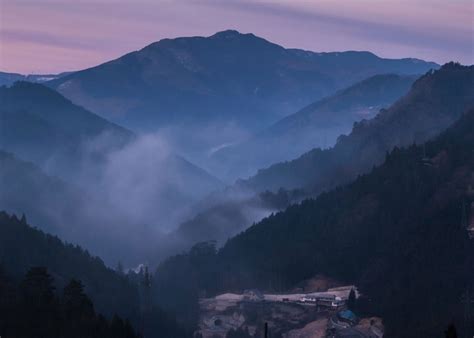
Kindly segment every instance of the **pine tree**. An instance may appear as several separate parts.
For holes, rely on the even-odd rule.
[[[21,285],[22,296],[22,301],[21,305],[24,311],[23,325],[24,335],[34,337],[55,337],[59,334],[60,326],[59,309],[58,302],[54,294],[53,280],[45,267],[33,267],[27,273]]]
[[[65,311],[67,316],[74,317],[94,317],[94,310],[93,305],[91,301],[84,292],[84,288],[81,282],[77,280],[72,279],[69,283],[64,289],[63,294],[63,300]]]
[[[351,289],[348,299],[347,304],[349,310],[353,311],[355,310],[356,302],[356,295],[354,289]]]
[[[455,327],[454,324],[450,324],[445,332],[445,337],[448,338],[457,338],[457,332]]]

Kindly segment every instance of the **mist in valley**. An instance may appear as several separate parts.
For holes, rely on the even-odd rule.
[[[187,234],[184,242],[176,231],[180,224],[192,219],[198,214],[216,205],[231,203],[235,205],[252,196],[252,192],[224,193],[225,183],[178,154],[180,150],[175,139],[171,140],[169,130],[133,136],[125,145],[117,146],[118,141],[113,133],[106,132],[82,142],[73,169],[68,163],[69,158],[60,153],[51,153],[36,169],[51,180],[55,180],[60,188],[54,189],[40,177],[27,173],[31,178],[35,177],[36,182],[22,186],[14,186],[0,197],[1,207],[21,215],[25,214],[33,225],[57,235],[69,242],[79,244],[104,259],[107,264],[114,267],[119,261],[126,267],[133,267],[141,263],[156,265],[165,256],[187,248],[196,241]],[[233,230],[217,235],[221,243],[231,234],[244,229],[273,211],[260,206],[246,206],[237,220],[228,220],[225,215],[211,215],[211,222]],[[206,148],[222,141],[217,135],[212,141],[207,129],[203,135],[204,142],[196,142],[203,154],[200,160],[205,161]],[[33,195],[29,201],[10,200],[32,190],[32,186],[37,186],[45,196],[37,200]],[[34,154],[24,152],[19,160],[34,158]],[[179,137],[192,134],[181,129]],[[213,236],[209,234],[203,240],[213,240]],[[228,227],[228,222],[242,222]],[[11,187],[13,183],[5,181],[5,186]],[[218,194],[218,199],[212,198],[212,193]],[[229,128],[223,130],[229,137]],[[174,129],[172,135],[177,135]]]
[[[0,65],[0,337],[36,338],[251,338],[428,337],[473,336],[474,326],[468,307],[474,288],[474,69],[468,34],[471,20],[464,0],[455,6],[439,4],[370,4],[369,8],[355,4],[271,3],[189,1],[162,3],[99,0],[93,9],[89,4],[67,0],[55,0],[44,3],[5,4],[5,38],[0,39],[7,63]],[[340,17],[341,4],[350,11]]]

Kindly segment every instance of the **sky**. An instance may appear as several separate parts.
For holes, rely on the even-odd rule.
[[[41,74],[84,69],[118,57],[131,51],[140,49],[157,40],[182,36],[208,36],[225,29],[235,29],[243,33],[253,33],[285,47],[299,48],[320,52],[326,51],[367,50],[387,58],[414,57],[440,63],[456,61],[466,64],[474,64],[474,0],[275,0],[271,1],[255,0],[34,0],[0,0],[0,71]]]

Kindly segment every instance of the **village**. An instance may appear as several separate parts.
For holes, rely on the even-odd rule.
[[[297,338],[334,338],[345,337],[378,338],[383,337],[383,326],[380,318],[360,318],[346,305],[352,291],[355,297],[359,296],[356,286],[351,285],[329,288],[324,291],[301,293],[275,294],[267,294],[255,289],[247,290],[240,294],[228,293],[211,298],[204,298],[200,300],[201,317],[199,325],[200,333],[203,338],[225,338],[230,331],[242,330],[248,333],[248,337],[264,337],[262,329],[266,324],[268,328],[268,337]]]

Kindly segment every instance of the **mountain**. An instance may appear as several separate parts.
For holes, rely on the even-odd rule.
[[[359,174],[366,172],[374,165],[379,164],[383,161],[386,151],[390,150],[395,146],[403,146],[423,142],[436,135],[456,120],[464,110],[474,103],[474,66],[464,66],[452,63],[448,63],[436,71],[431,71],[416,81],[407,95],[397,101],[389,108],[380,112],[375,118],[355,123],[352,131],[349,135],[340,137],[334,147],[324,150],[314,149],[291,161],[278,163],[260,171],[254,176],[238,183],[260,191],[268,189],[275,190],[281,187],[286,188],[306,188],[312,192],[317,193],[353,179]]]
[[[32,163],[20,160],[11,154],[6,152],[0,151],[0,185],[1,189],[0,200],[0,209],[19,214],[28,214],[30,219],[34,220],[35,224],[40,227],[45,231],[56,234],[61,234],[65,231],[63,221],[67,218],[75,219],[79,217],[78,212],[81,209],[82,201],[81,193],[72,186],[57,178],[46,175],[42,170]],[[74,232],[74,228],[69,230]]]
[[[375,165],[382,163],[387,152],[395,146],[407,145],[425,140],[444,130],[461,115],[463,110],[474,102],[473,66],[467,67],[454,64],[447,64],[434,73],[429,73],[417,80],[407,95],[387,109],[382,110],[375,118],[356,124],[350,135],[342,137],[334,147],[326,150],[314,149],[296,160],[281,163],[260,171],[257,175],[246,181],[242,180],[233,186],[201,202],[195,215],[179,225],[173,236],[178,238],[179,247],[167,252],[179,252],[184,248],[189,248],[193,243],[192,238],[202,241],[215,240],[220,243],[251,225],[261,217],[285,208],[292,203],[301,201],[304,197],[317,196],[323,191],[351,181],[361,174],[367,172]],[[170,241],[174,246],[176,241]]]
[[[24,81],[37,83],[41,83],[52,80],[60,78],[67,75],[71,74],[73,72],[65,72],[57,74],[34,74],[26,75],[15,73],[0,72],[0,86],[9,86],[13,84],[18,81]]]
[[[256,194],[252,191],[235,190],[232,186],[223,190],[214,192],[202,199],[192,207],[187,219],[182,222],[171,232],[166,235],[166,240],[155,252],[156,262],[166,257],[188,249],[198,242],[214,241],[219,246],[223,245],[229,239],[269,215],[285,208],[296,201],[302,200],[308,195],[302,191],[286,191],[282,189],[275,193],[267,191],[262,193]]]
[[[322,194],[317,199],[309,199],[265,219],[230,240],[218,252],[208,244],[201,244],[186,254],[173,257],[161,264],[155,276],[156,296],[161,297],[165,286],[175,294],[189,292],[195,288],[198,292],[219,293],[258,287],[273,292],[283,291],[314,275],[322,273],[343,282],[357,285],[362,296],[356,303],[356,311],[365,316],[382,316],[388,337],[429,337],[440,336],[450,323],[454,323],[462,335],[472,335],[474,328],[470,322],[465,325],[465,307],[460,299],[473,290],[474,246],[467,229],[474,219],[474,196],[472,187],[474,183],[474,108],[470,109],[456,123],[434,139],[422,145],[411,145],[405,148],[395,148],[385,156],[384,163],[349,184]],[[186,265],[193,273],[187,284],[169,285],[180,272]]]
[[[63,286],[71,279],[77,279],[82,281],[88,294],[93,300],[100,313],[111,315],[115,313],[132,319],[138,309],[138,290],[122,276],[105,266],[101,259],[92,256],[86,251],[77,246],[64,243],[56,237],[47,234],[28,225],[25,219],[20,220],[15,216],[10,216],[4,212],[0,212],[0,261],[3,269],[13,278],[18,280],[32,267],[45,266],[55,278],[59,286]]]
[[[0,151],[0,209],[19,214],[26,213],[35,226],[62,238],[79,244],[104,258],[108,264],[115,264],[119,260],[128,265],[136,265],[147,260],[155,250],[165,231],[182,222],[187,210],[198,200],[212,191],[221,189],[221,183],[199,168],[177,156],[167,155],[149,163],[140,162],[147,153],[135,157],[141,150],[138,144],[139,151],[132,147],[124,150],[107,162],[106,168],[99,179],[83,178],[72,181],[66,181],[47,174],[35,164],[20,159],[9,153]]]
[[[153,135],[137,136],[131,132],[73,104],[55,91],[40,84],[17,82],[12,87],[0,87],[0,149],[12,154],[0,153],[0,178],[2,193],[0,197],[0,207],[10,212],[27,213],[34,224],[67,240],[73,240],[101,255],[108,262],[118,256],[129,264],[140,264],[161,233],[180,223],[190,206],[209,193],[224,187],[219,180],[182,157],[174,154],[160,137]],[[120,245],[128,247],[128,256],[120,249]]]
[[[309,105],[301,110],[282,119],[246,141],[238,144],[225,147],[215,152],[211,158],[232,171],[227,175],[233,178],[242,177],[247,177],[255,173],[256,169],[263,168],[275,163],[294,158],[316,147],[326,148],[334,146],[338,136],[350,133],[354,122],[374,117],[380,109],[388,107],[398,99],[406,94],[418,76],[404,76],[393,74],[382,74],[373,76]]]
[[[354,52],[316,53],[295,49],[286,49],[254,35],[228,30],[206,37],[187,37],[161,40],[109,62],[48,82],[49,85],[74,102],[110,120],[135,130],[153,131],[162,128],[181,128],[182,133],[171,132],[176,143],[190,151],[195,148],[210,149],[235,140],[249,131],[261,130],[279,119],[337,90],[376,74],[387,73],[410,74],[420,74],[439,65],[415,59],[384,59],[368,52]],[[188,144],[189,137],[194,139],[193,145]]]
[[[22,159],[33,162],[49,173],[74,179],[77,172],[91,170],[87,167],[100,163],[104,165],[106,170],[110,161],[130,160],[136,161],[130,157],[136,156],[143,160],[149,155],[155,156],[153,163],[162,166],[148,169],[156,171],[156,175],[165,176],[165,171],[171,175],[180,176],[178,184],[185,185],[193,185],[194,189],[189,191],[190,196],[201,196],[221,186],[221,182],[200,168],[172,152],[161,139],[152,135],[137,136],[130,131],[76,105],[55,91],[42,85],[25,82],[18,82],[10,87],[0,87],[0,100],[2,104],[0,108],[0,149],[13,153]],[[59,170],[65,167],[73,172],[68,174],[66,170]]]
[[[53,90],[40,84],[36,84],[25,82],[17,82],[10,87],[0,87],[0,103],[0,148],[13,152],[23,158],[34,162],[46,168],[51,169],[53,174],[62,174],[74,171],[80,166],[84,156],[92,155],[97,156],[131,141],[134,137],[131,132],[100,117],[76,105]],[[88,145],[101,140],[101,149],[91,149],[89,154],[84,153]],[[108,143],[104,142],[106,137]]]
[[[21,220],[4,212],[0,213],[0,334],[10,337],[136,337],[143,335],[173,338],[189,336],[176,323],[173,317],[150,303],[147,313],[153,320],[143,318],[141,293],[143,287],[134,281],[132,276],[107,268],[100,258],[92,256],[81,247],[63,242],[58,238],[31,227],[23,216]],[[131,326],[130,322],[141,331],[139,336]],[[136,277],[143,278],[141,273]],[[127,320],[122,320],[117,315]]]

